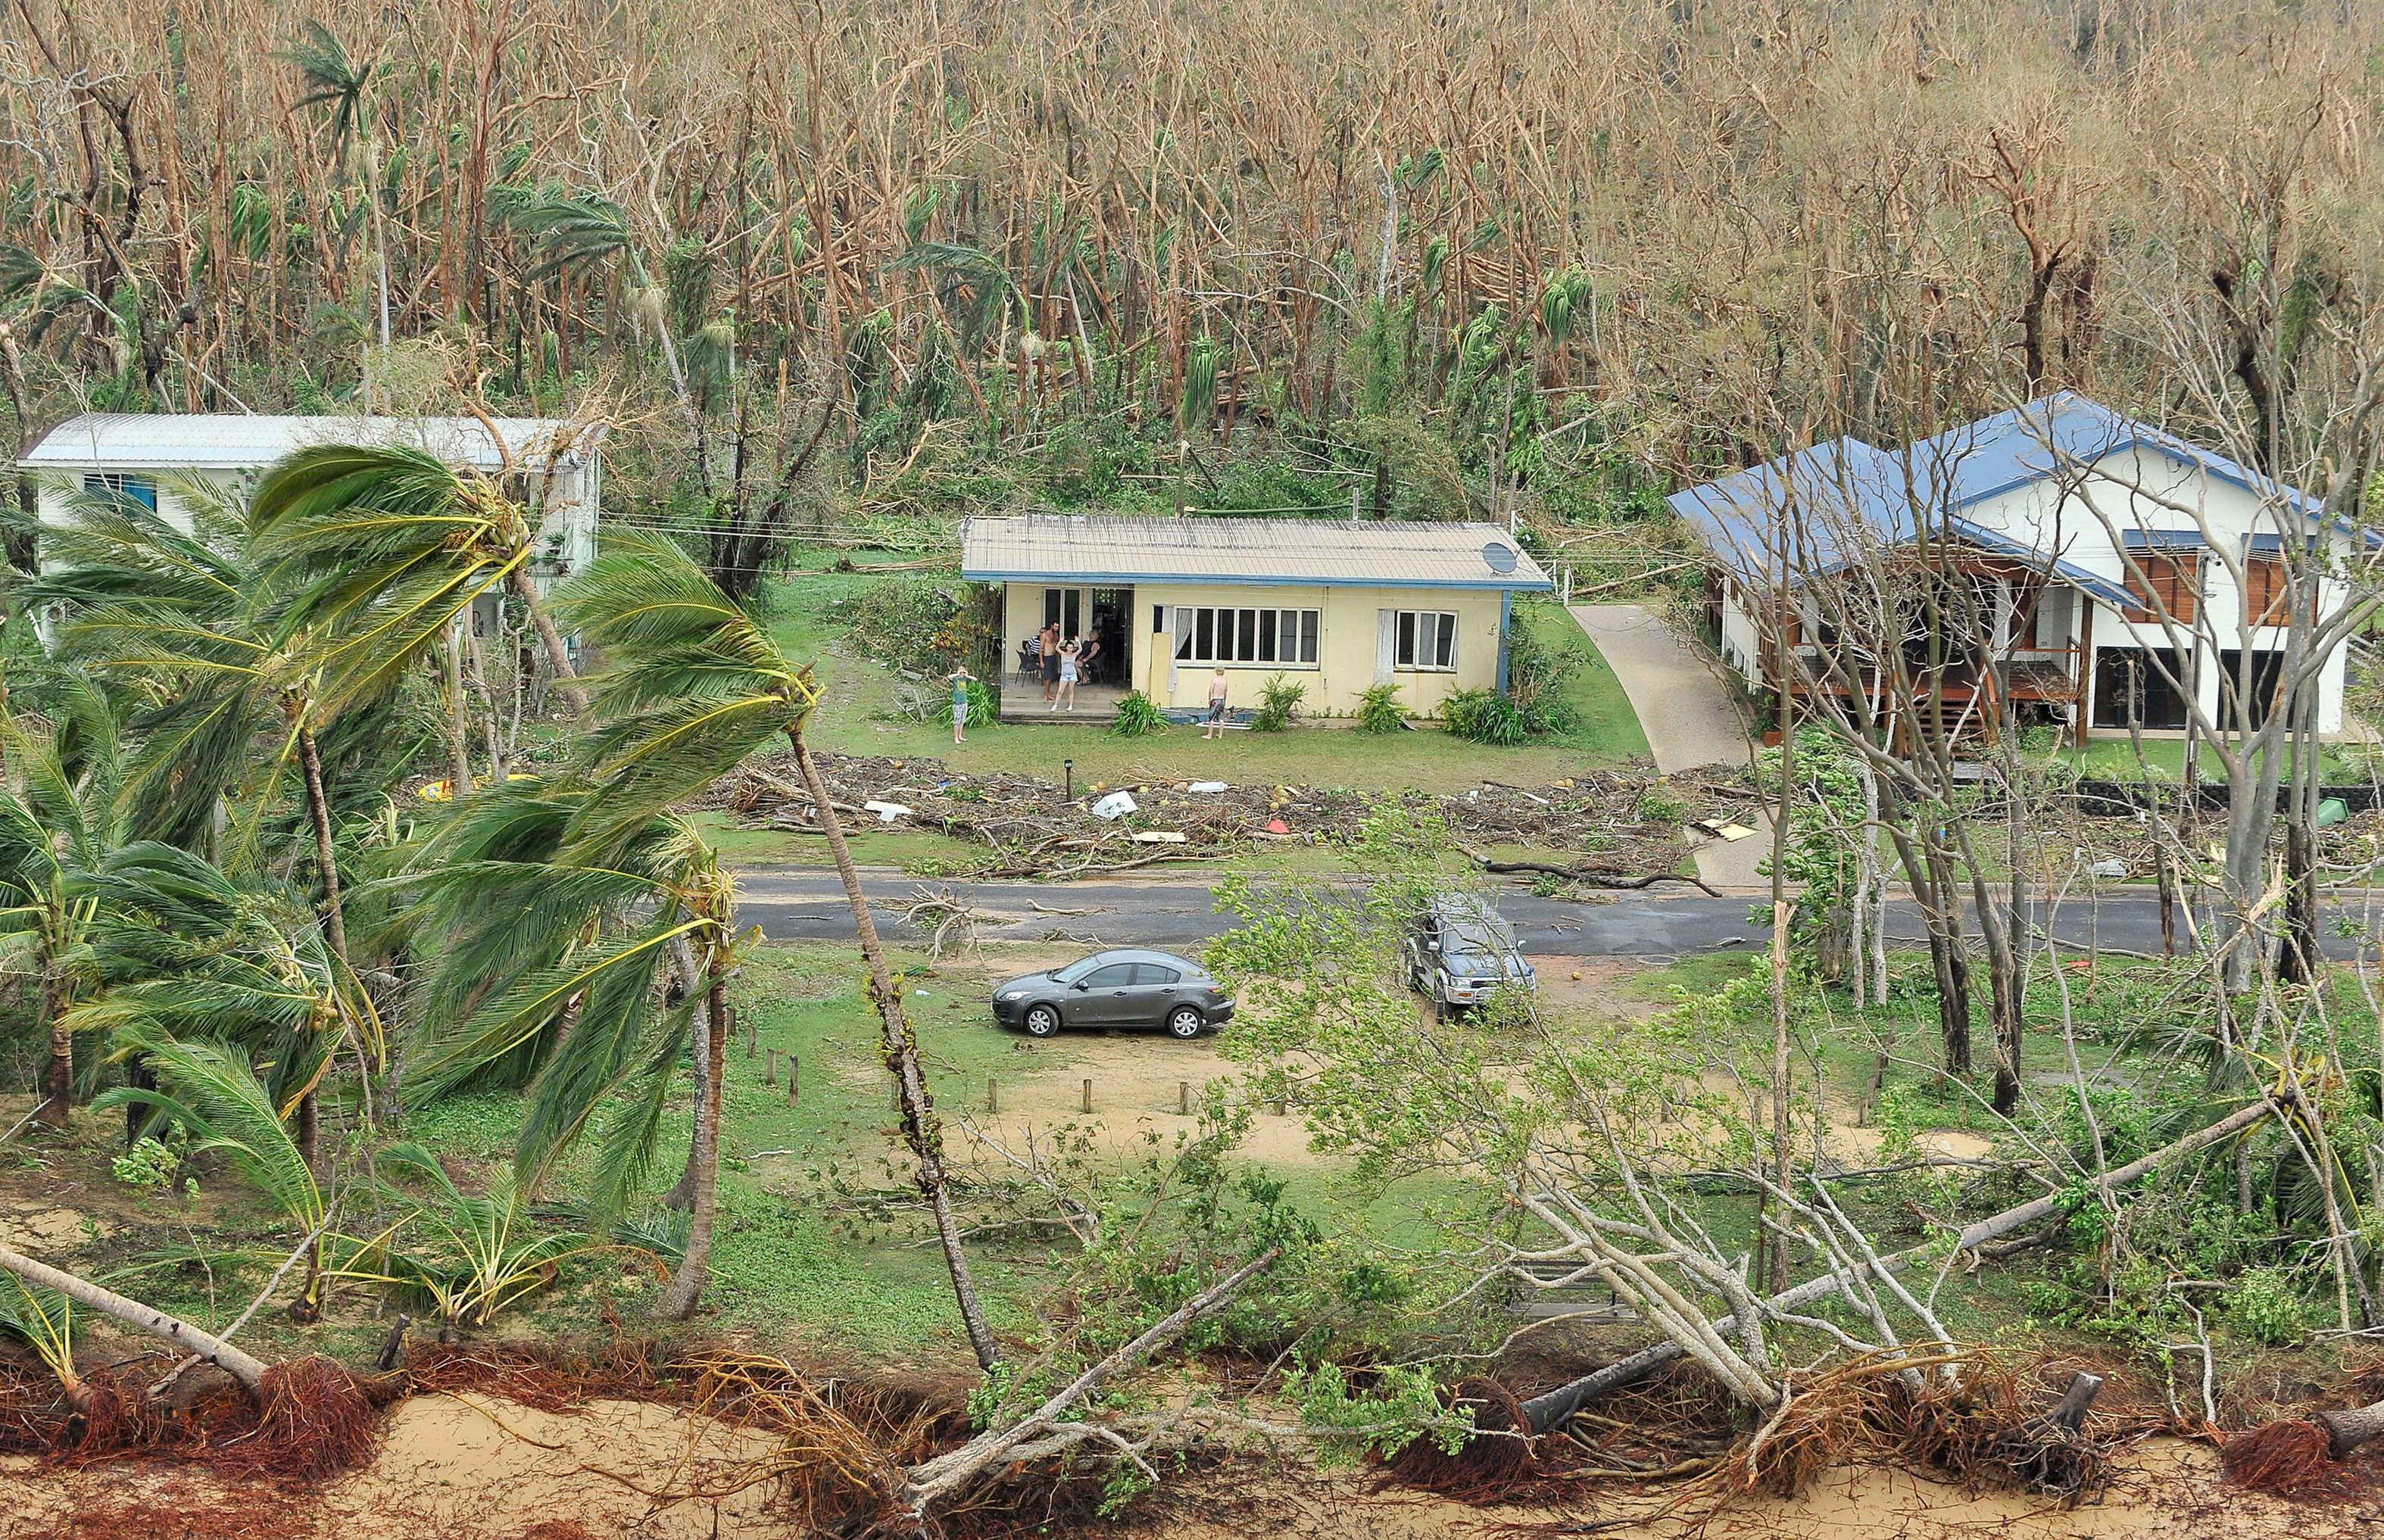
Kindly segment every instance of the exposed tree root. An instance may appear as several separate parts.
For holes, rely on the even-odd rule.
[[[1471,1413],[1474,1434],[1452,1454],[1428,1433],[1403,1447],[1387,1464],[1390,1476],[1401,1484],[1461,1500],[1495,1500],[1513,1495],[1519,1484],[1528,1481],[1537,1469],[1534,1443],[1519,1398],[1506,1386],[1487,1378],[1471,1378],[1459,1382],[1452,1400],[1456,1410]]]
[[[2330,1431],[2322,1423],[2307,1418],[2286,1418],[2229,1438],[2221,1450],[2221,1463],[2229,1478],[2241,1486],[2275,1496],[2303,1500],[2341,1498],[2354,1494],[2372,1484],[2368,1474],[2341,1462],[2332,1454]]]

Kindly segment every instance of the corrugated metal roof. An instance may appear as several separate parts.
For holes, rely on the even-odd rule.
[[[1334,520],[1032,515],[969,518],[962,526],[962,575],[983,581],[1030,580],[1088,584],[1191,581],[1271,586],[1441,587],[1536,591],[1553,587],[1546,575],[1503,528],[1488,523],[1352,522]]]
[[[1846,437],[1678,492],[1667,501],[1692,526],[1719,562],[1750,585],[1766,587],[1781,574],[1782,538],[1791,543],[1794,569],[1829,573],[1859,560],[1863,546],[1912,544],[1924,522],[1929,529],[2026,563],[2124,610],[2142,606],[2122,585],[2090,573],[2055,552],[2039,551],[1960,515],[1963,511],[2019,488],[2078,474],[2100,460],[2130,448],[2156,453],[2316,517],[2322,510],[2317,499],[2067,391],[1958,428],[1893,453]]]
[[[234,470],[265,466],[294,450],[328,443],[413,444],[454,464],[492,471],[503,467],[504,456],[479,419],[466,416],[430,417],[89,414],[58,424],[30,447],[17,463],[22,468],[62,472],[134,469]],[[495,426],[518,463],[538,464],[572,424],[558,418],[495,418]],[[604,428],[580,426],[561,463],[569,465],[602,441]]]

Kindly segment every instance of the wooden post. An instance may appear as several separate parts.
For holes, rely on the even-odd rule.
[[[1187,1117],[1190,1113],[1190,1097],[1188,1082],[1179,1080],[1178,1115]]]
[[[768,1055],[765,1072],[765,1086],[776,1087],[776,1062],[779,1049],[773,1048],[768,1050]]]
[[[750,1061],[756,1056],[757,1049],[756,1025],[750,1020],[746,1020],[744,1024],[746,1053]],[[734,1005],[727,1007],[728,1017],[727,1035],[733,1037],[741,1016],[741,1010]]]
[[[797,1107],[799,1092],[799,1057],[790,1051],[787,1054],[787,1103],[789,1109]]]
[[[999,1111],[998,1099],[998,1086],[995,1077],[988,1074],[987,1084],[987,1114],[997,1114]]]
[[[1086,1078],[1082,1081],[1081,1095],[1081,1112],[1088,1116],[1093,1111],[1093,1080]]]

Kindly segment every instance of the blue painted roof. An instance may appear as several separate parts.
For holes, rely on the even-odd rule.
[[[2316,518],[2323,510],[2319,500],[2216,453],[2066,391],[1919,441],[1903,452],[1886,452],[1849,437],[1821,444],[1678,493],[1667,500],[1724,566],[1749,584],[1769,585],[1781,574],[1781,541],[1791,542],[1792,571],[1828,573],[1849,566],[1862,545],[1913,544],[1924,521],[1931,531],[2030,565],[2125,610],[2143,607],[2121,585],[1960,516],[1964,510],[2131,449],[2156,453]]]

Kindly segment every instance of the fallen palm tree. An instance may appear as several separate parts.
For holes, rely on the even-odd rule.
[[[379,1418],[364,1385],[336,1361],[317,1355],[270,1366],[229,1342],[155,1308],[2,1247],[0,1267],[32,1285],[166,1341],[198,1361],[212,1364],[232,1378],[241,1392],[237,1405],[207,1407],[190,1419],[168,1422],[149,1397],[128,1395],[97,1373],[88,1382],[67,1381],[73,1417],[62,1434],[75,1439],[77,1448],[127,1446],[197,1459],[234,1475],[316,1480],[362,1464],[377,1443]]]
[[[2327,1496],[2347,1490],[2355,1484],[2342,1464],[2354,1451],[2384,1434],[2384,1399],[2366,1406],[2341,1411],[2320,1410],[2306,1417],[2282,1419],[2229,1439],[2221,1450],[2222,1465],[2231,1480],[2253,1489],[2288,1497]]]

